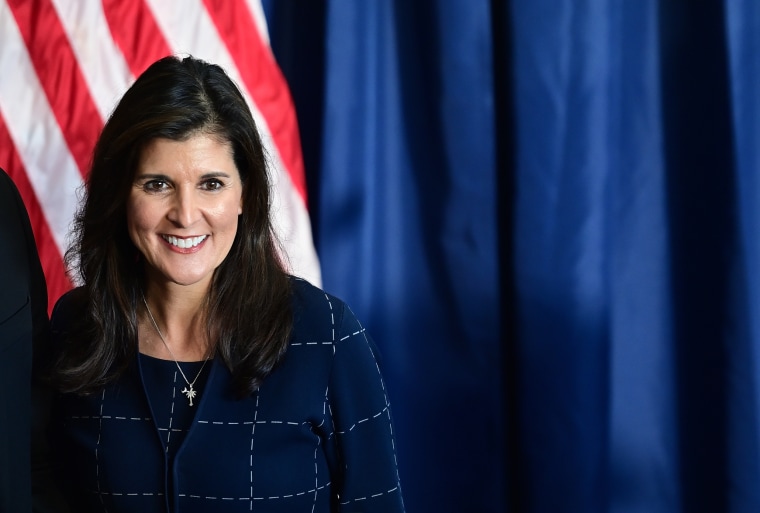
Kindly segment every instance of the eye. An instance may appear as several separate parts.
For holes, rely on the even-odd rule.
[[[223,188],[225,184],[220,180],[216,178],[208,178],[201,183],[201,187],[206,190],[213,191],[218,190]]]
[[[143,183],[142,188],[149,192],[161,192],[166,190],[169,188],[169,184],[165,180],[159,179],[152,179]]]

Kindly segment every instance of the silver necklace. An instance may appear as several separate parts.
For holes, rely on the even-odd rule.
[[[148,314],[153,326],[158,334],[165,347],[172,357],[176,366],[187,385],[181,392],[189,399],[189,405],[193,407],[193,400],[196,396],[197,392],[194,388],[194,384],[198,379],[209,358],[210,355],[207,355],[200,369],[192,382],[189,381],[185,375],[178,362],[176,357],[166,342],[162,333],[157,324],[145,298],[143,294],[142,298]]]

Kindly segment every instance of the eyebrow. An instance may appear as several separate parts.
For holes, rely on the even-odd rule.
[[[134,179],[163,179],[170,180],[170,177],[168,175],[159,173],[145,173],[141,174],[137,173]],[[221,177],[226,178],[230,178],[231,176],[229,173],[221,171],[212,171],[214,172],[205,173],[200,177],[201,179],[216,178]]]
[[[222,171],[216,171],[212,172],[206,173],[201,176],[202,179],[209,178],[214,178],[219,177],[230,178],[231,176],[230,174]]]
[[[151,173],[144,173],[140,174],[138,171],[135,175],[135,179],[155,178],[164,179],[168,179],[168,176],[163,174]]]

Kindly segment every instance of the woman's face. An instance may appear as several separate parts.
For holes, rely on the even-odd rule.
[[[235,165],[230,144],[208,135],[200,133],[184,141],[157,138],[148,144],[141,155],[127,203],[127,223],[130,238],[146,260],[147,279],[160,282],[208,287],[214,271],[227,256],[235,238],[239,216],[242,212],[242,185],[240,175]]]

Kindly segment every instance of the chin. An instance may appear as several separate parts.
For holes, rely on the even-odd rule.
[[[212,275],[212,273],[208,274],[196,275],[167,276],[167,280],[177,285],[184,286],[189,286],[196,285],[202,283],[210,283]]]

